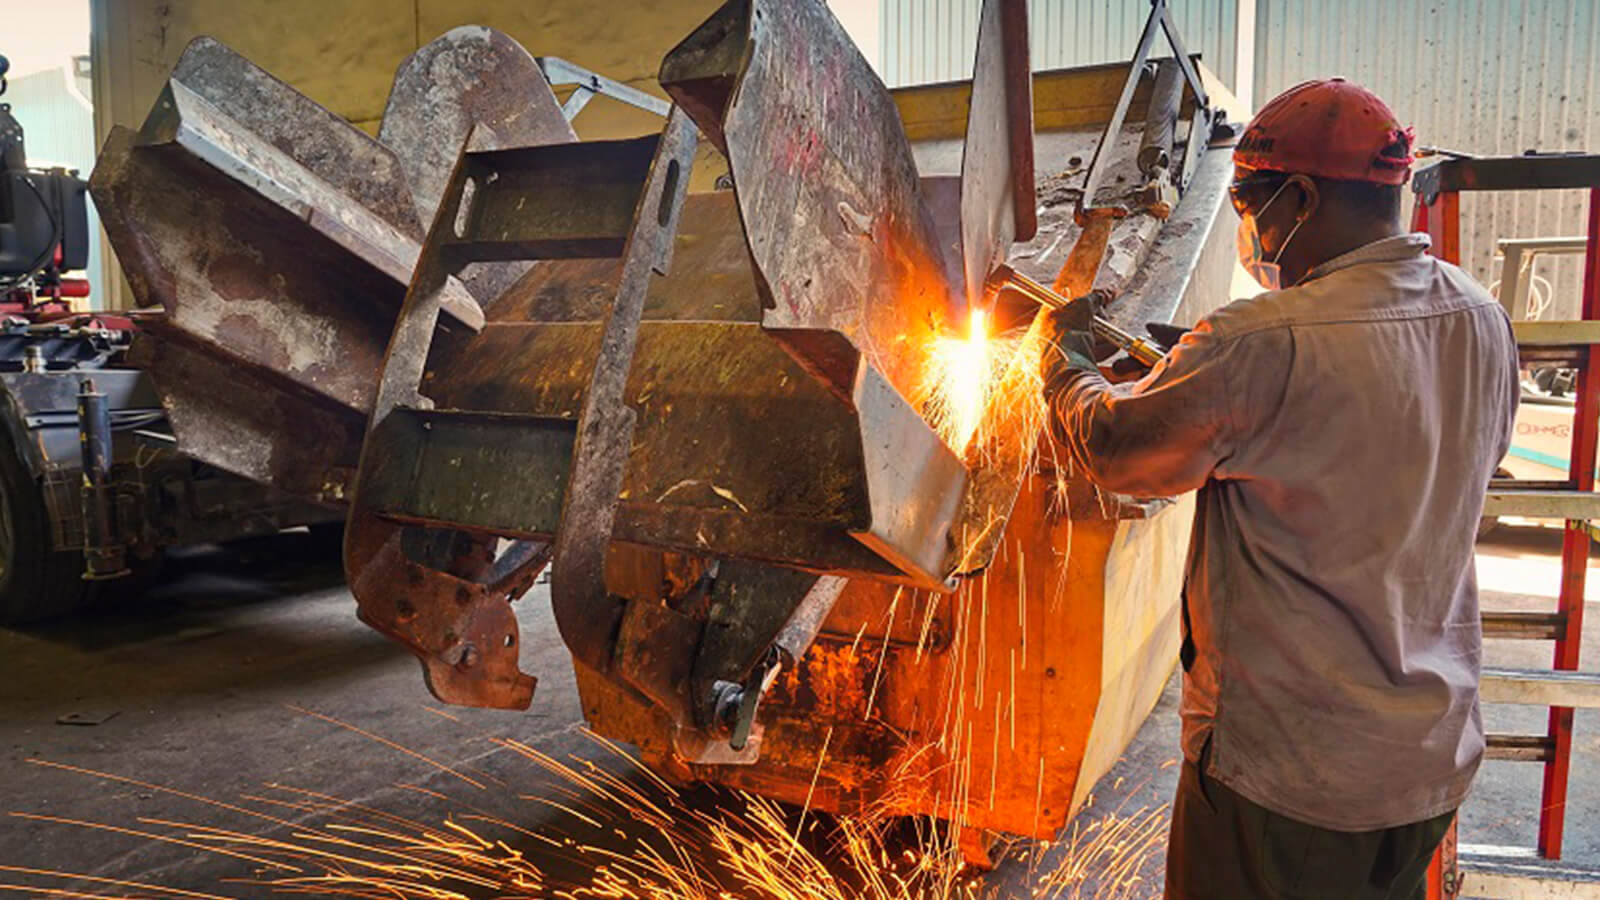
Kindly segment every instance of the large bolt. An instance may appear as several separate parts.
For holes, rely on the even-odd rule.
[[[712,691],[713,724],[720,730],[732,729],[736,725],[745,690],[738,683],[718,680],[713,684]]]

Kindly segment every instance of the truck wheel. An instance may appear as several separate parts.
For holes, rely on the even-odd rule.
[[[308,526],[309,537],[312,550],[321,559],[336,561],[342,559],[342,553],[345,523],[342,519],[334,521],[314,523]]]
[[[0,436],[0,625],[21,624],[66,614],[82,606],[89,598],[93,585],[81,578],[84,564],[80,551],[54,551],[51,546],[51,530],[41,486],[27,470],[8,438]]]

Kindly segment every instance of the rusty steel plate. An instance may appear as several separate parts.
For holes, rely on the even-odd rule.
[[[931,340],[948,329],[961,302],[947,275],[921,196],[917,169],[891,96],[842,27],[822,3],[732,0],[667,56],[662,65],[662,85],[694,116],[701,129],[724,143],[747,239],[767,308],[762,321],[807,368],[842,396],[850,395],[861,359],[875,366],[903,396],[914,396]]]
[[[215,39],[201,35],[188,44],[168,79],[188,88],[237,125],[239,131],[249,133],[283,153],[305,171],[417,243],[428,225],[415,214],[402,165],[394,153],[365,133]]]
[[[577,434],[555,539],[550,594],[556,624],[574,659],[603,673],[610,670],[625,606],[607,590],[605,574],[606,551],[611,540],[635,431],[636,413],[624,398],[637,347],[640,324],[651,279],[670,272],[675,235],[699,137],[686,112],[672,110],[637,195],[613,302],[605,320],[577,420]],[[671,653],[676,642],[664,641],[660,651]]]
[[[1025,0],[985,0],[981,12],[961,171],[960,192],[961,249],[967,302],[978,304],[990,273],[996,265],[1006,262],[1012,242],[1031,240],[1037,229],[1033,150],[1033,109]]]

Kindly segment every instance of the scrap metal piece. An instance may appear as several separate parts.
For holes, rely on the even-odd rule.
[[[470,137],[444,193],[386,356],[362,461],[346,549],[346,566],[362,620],[412,649],[424,666],[431,690],[442,701],[494,707],[526,707],[534,681],[517,669],[516,625],[505,580],[487,581],[413,559],[404,552],[408,535],[443,528],[483,526],[482,514],[510,515],[538,495],[550,499],[566,485],[554,551],[559,558],[551,590],[557,623],[576,660],[608,671],[623,603],[604,593],[603,564],[634,415],[621,401],[650,273],[665,269],[695,147],[694,130],[685,115],[671,116],[665,136],[582,145],[580,153],[561,145],[483,150]],[[628,233],[618,288],[578,423],[537,415],[453,409],[435,410],[420,390],[449,273],[475,262],[532,256],[605,253],[620,228]],[[392,515],[396,501],[425,506],[439,498],[423,480],[463,466],[470,457],[479,466],[521,462],[516,470],[519,489],[504,492],[486,472],[473,486],[520,500],[498,513],[487,505],[472,515],[440,520]],[[572,243],[570,219],[541,213],[582,204],[600,212],[591,239]],[[594,162],[646,159],[648,168],[610,166],[605,176],[617,189],[596,192],[578,176],[595,170]],[[523,584],[534,562],[515,567],[515,584]],[[472,633],[505,636],[504,642],[465,639]]]
[[[163,325],[236,350],[248,362],[277,369],[330,399],[358,408],[369,401],[372,377],[315,333],[330,326],[338,333],[352,331],[387,286],[390,299],[409,279],[420,246],[383,217],[359,205],[179,81],[170,81],[129,153],[143,182],[117,185],[128,192],[170,191],[169,208],[185,200],[200,222],[216,223],[216,231],[196,231],[194,221],[171,229],[172,237],[205,244],[205,248],[150,246],[152,223],[144,222],[136,249],[159,256],[177,285],[144,283],[168,311]],[[350,281],[304,295],[316,280],[327,281],[336,273],[306,268],[303,276],[285,263],[307,252],[321,254],[350,274]],[[452,318],[470,328],[482,327],[482,310],[457,283],[448,286],[443,304]],[[262,332],[254,342],[227,341],[228,327],[258,327]],[[154,211],[159,203],[154,197],[141,200],[143,209]],[[305,309],[304,316],[285,315],[285,307]],[[376,297],[353,292],[369,286]],[[175,183],[187,174],[188,190]],[[259,316],[276,318],[274,329]],[[364,280],[354,270],[372,270]],[[343,303],[328,302],[332,291]],[[298,275],[303,284],[286,284]]]
[[[731,0],[665,57],[660,82],[728,156],[741,216],[767,309],[761,322],[800,362],[843,397],[850,396],[862,358],[877,368],[903,396],[915,396],[932,339],[949,330],[962,301],[946,275],[935,232],[922,202],[917,170],[891,96],[842,27],[822,3],[769,0]]]
[[[521,147],[574,142],[578,139],[552,91],[542,66],[515,40],[495,29],[469,24],[452,29],[414,52],[397,69],[379,131],[379,140],[396,154],[409,182],[418,220],[431,223],[460,148],[474,128],[479,132],[479,146],[489,146],[486,135],[492,133],[494,146]],[[486,262],[463,269],[459,279],[480,302],[489,302],[527,271],[531,262]]]
[[[481,707],[525,709],[531,702],[536,682],[517,667],[519,631],[509,603],[527,591],[546,559],[526,554],[510,570],[487,582],[471,576],[483,573],[457,570],[442,571],[407,554],[407,529],[358,512],[352,514],[345,535],[346,570],[362,622],[412,649],[421,662],[429,691],[442,702]]]
[[[1012,242],[1030,240],[1038,229],[1034,180],[1032,87],[1025,0],[985,0],[981,12],[960,180],[961,249],[967,301],[974,306],[984,301],[987,280],[995,265],[1005,262]]]
[[[727,191],[689,195],[680,216],[673,276],[651,279],[625,400],[639,411],[613,539],[700,555],[765,562],[935,587],[943,585],[944,511],[959,500],[963,470],[914,408],[875,375],[862,377],[862,403],[842,399],[811,376],[759,325],[760,305],[733,198]],[[425,414],[430,428],[407,424],[383,458],[393,462],[367,480],[370,507],[395,520],[449,522],[502,535],[547,540],[555,534],[570,445],[556,445],[577,417],[600,350],[602,327],[620,274],[617,260],[547,260],[490,306],[491,320],[482,333],[460,341],[435,342],[424,386],[437,411]],[[531,416],[550,421],[549,462],[537,463],[518,454],[535,452],[532,431],[515,442],[505,437]],[[506,480],[508,469],[555,479],[556,487],[536,491],[531,478],[519,479],[515,490],[485,490]],[[438,449],[420,457],[405,445],[416,440]],[[472,421],[450,417],[477,410]],[[926,459],[928,466],[895,464]],[[470,428],[480,436],[456,438]]]
[[[146,320],[133,352],[143,360],[173,360],[153,373],[184,453],[229,471],[320,502],[341,503],[354,465],[392,315],[404,294],[419,247],[420,232],[402,166],[390,150],[212,39],[191,42],[141,131],[115,128],[103,148],[89,186],[140,306],[163,306],[166,315]],[[482,327],[482,311],[464,288],[450,287],[447,320],[460,330]]]
[[[486,144],[567,142],[575,139],[537,65],[520,45],[493,29],[469,27],[451,31],[410,56],[397,73],[381,132],[392,146],[373,139],[212,39],[200,37],[187,48],[142,132],[114,129],[97,163],[91,189],[141,305],[161,304],[168,312],[142,332],[133,352],[151,366],[184,452],[230,471],[323,503],[345,503],[393,320],[415,267],[424,222],[431,222],[442,186],[469,128]],[[483,312],[468,289],[490,298],[526,270],[526,264],[489,262],[467,268],[463,284],[448,280],[442,301],[446,328],[466,332],[482,326]]]

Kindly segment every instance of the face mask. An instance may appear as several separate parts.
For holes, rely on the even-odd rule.
[[[1264,260],[1265,254],[1257,224],[1257,216],[1265,212],[1289,184],[1286,180],[1258,213],[1247,213],[1242,216],[1236,239],[1236,250],[1240,264],[1266,290],[1278,290],[1281,286],[1281,272],[1277,261],[1304,221],[1299,219],[1271,261]]]

